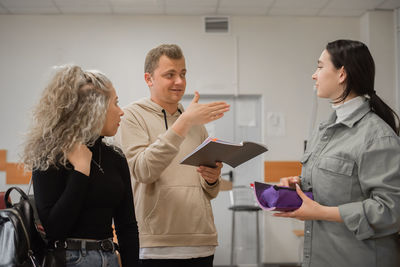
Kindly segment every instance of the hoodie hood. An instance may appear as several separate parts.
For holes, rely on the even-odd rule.
[[[163,109],[164,111],[163,107],[152,101],[148,98],[143,98],[139,100],[134,103],[146,110],[161,115],[159,116],[164,116]],[[178,110],[173,114],[166,113],[170,116],[179,116],[184,110],[184,109],[181,103],[178,103],[178,109],[182,112],[179,112]]]

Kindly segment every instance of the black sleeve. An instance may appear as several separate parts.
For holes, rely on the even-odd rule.
[[[121,203],[118,208],[115,215],[114,219],[115,227],[119,245],[122,264],[123,267],[138,266],[139,256],[139,236],[137,223],[135,214],[132,190],[129,170],[126,158],[121,157],[120,166],[119,166],[124,185],[124,196]]]
[[[54,241],[65,239],[71,231],[77,220],[82,208],[89,183],[89,177],[73,169],[69,170],[62,168],[58,169],[52,167],[45,171],[34,171],[32,175],[34,190],[34,195],[39,217],[46,233],[47,238]]]

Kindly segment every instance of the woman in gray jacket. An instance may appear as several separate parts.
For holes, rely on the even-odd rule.
[[[358,41],[338,40],[327,44],[318,61],[318,68],[312,76],[316,83],[317,93],[320,98],[330,98],[334,112],[328,120],[318,126],[308,144],[301,162],[303,166],[301,176],[281,178],[281,185],[294,186],[304,202],[300,208],[292,212],[274,213],[279,217],[288,217],[305,220],[304,251],[303,266],[324,267],[332,266],[349,267],[400,267],[400,245],[398,233],[400,228],[400,145],[398,115],[378,97],[374,87],[375,65],[372,57],[366,45]],[[302,190],[313,190],[314,201],[305,196]]]

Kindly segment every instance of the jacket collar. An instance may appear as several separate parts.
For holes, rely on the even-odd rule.
[[[350,128],[351,128],[359,121],[368,113],[371,111],[369,100],[367,100],[344,120],[337,124],[335,124],[336,119],[337,117],[335,112],[332,113],[327,121],[320,124],[319,129],[322,129],[327,127],[331,127],[335,125],[344,125]]]

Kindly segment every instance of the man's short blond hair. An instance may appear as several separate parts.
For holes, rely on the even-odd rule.
[[[178,45],[174,44],[162,44],[152,49],[148,52],[146,56],[144,68],[144,72],[147,73],[153,74],[154,70],[158,67],[160,57],[164,55],[171,59],[179,59],[183,58],[183,54],[181,49]]]

